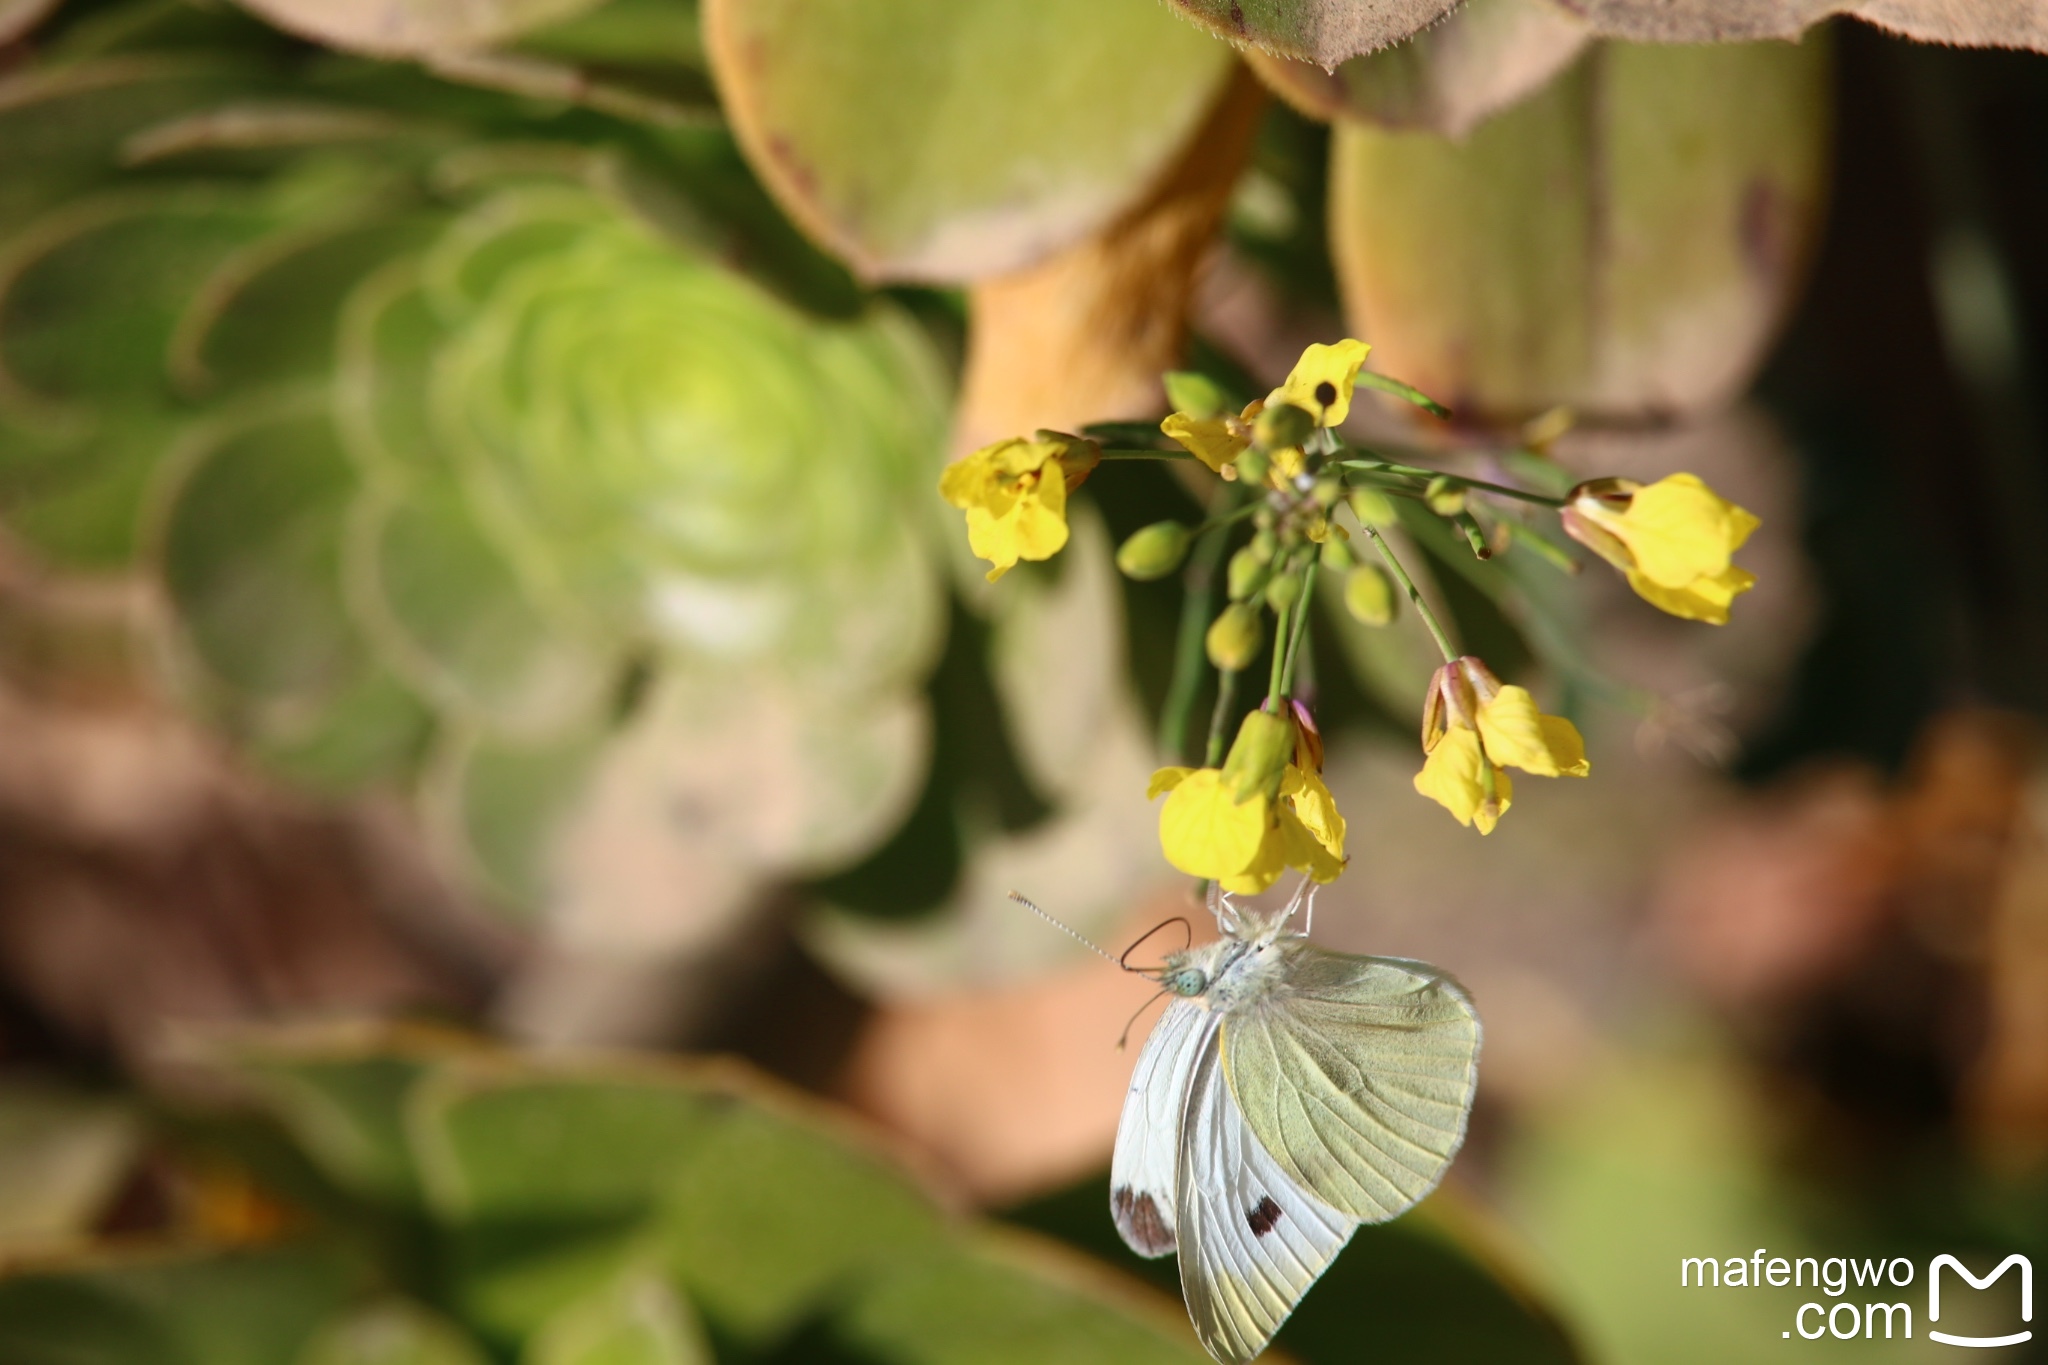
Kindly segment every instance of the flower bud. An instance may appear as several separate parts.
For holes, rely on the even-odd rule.
[[[1315,420],[1309,412],[1291,404],[1283,403],[1266,407],[1258,414],[1253,427],[1253,442],[1256,447],[1267,452],[1283,449],[1299,447],[1315,429]]]
[[[1382,526],[1396,524],[1399,517],[1390,499],[1381,491],[1371,488],[1355,488],[1350,495],[1350,505],[1355,516],[1363,525]]]
[[[1324,543],[1321,550],[1321,563],[1325,567],[1338,572],[1344,572],[1353,568],[1358,560],[1349,545],[1342,527],[1333,525],[1331,535]]]
[[[1198,421],[1212,420],[1230,407],[1220,388],[1208,377],[1197,372],[1175,371],[1163,375],[1164,388],[1169,402],[1175,410]]]
[[[1228,567],[1228,597],[1234,602],[1247,600],[1262,590],[1270,574],[1269,560],[1258,555],[1253,546],[1246,546],[1233,554]]]
[[[1431,480],[1425,490],[1425,501],[1432,511],[1443,517],[1454,517],[1466,509],[1466,488],[1464,484],[1447,476],[1439,475]]]
[[[1298,575],[1290,572],[1274,577],[1265,588],[1265,601],[1277,613],[1289,610],[1299,598],[1301,593],[1301,581]]]
[[[1317,480],[1313,488],[1312,496],[1317,505],[1326,510],[1334,507],[1342,495],[1343,486],[1340,480],[1329,476],[1325,476]]]
[[[1156,580],[1174,572],[1184,560],[1192,538],[1190,528],[1171,520],[1148,525],[1131,535],[1116,552],[1116,564],[1127,577],[1142,581]]]
[[[1206,634],[1205,644],[1208,657],[1214,666],[1225,671],[1238,671],[1249,665],[1257,656],[1263,642],[1260,614],[1257,608],[1245,603],[1232,603],[1213,621]]]
[[[1265,481],[1270,470],[1270,459],[1262,452],[1255,449],[1248,449],[1238,456],[1233,467],[1241,478],[1250,483],[1260,484]]]
[[[1263,563],[1271,563],[1277,554],[1279,543],[1277,536],[1269,529],[1262,529],[1252,540],[1247,548]]]
[[[1292,760],[1296,745],[1294,726],[1291,718],[1256,710],[1246,716],[1224,763],[1222,775],[1224,785],[1233,789],[1240,804],[1261,792],[1269,798],[1276,796],[1288,762]]]
[[[1382,567],[1368,564],[1355,567],[1346,578],[1344,593],[1345,607],[1355,619],[1368,626],[1381,627],[1390,624],[1396,616],[1398,601],[1392,579]]]

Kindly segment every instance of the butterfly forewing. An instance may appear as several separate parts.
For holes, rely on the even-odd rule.
[[[1175,1174],[1183,1108],[1193,1068],[1219,1023],[1218,1015],[1188,999],[1175,999],[1155,1025],[1136,1063],[1118,1129],[1111,1174],[1111,1206],[1116,1225],[1126,1243],[1141,1256],[1158,1257],[1175,1251]]]
[[[1282,989],[1225,1017],[1220,1039],[1223,1064],[1244,1120],[1266,1152],[1306,1191],[1336,1211],[1364,1222],[1384,1221],[1401,1213],[1435,1187],[1464,1137],[1476,1081],[1481,1026],[1469,1000],[1457,984],[1427,964],[1333,953],[1293,940]]]
[[[1202,1343],[1222,1362],[1242,1362],[1255,1357],[1346,1243],[1357,1222],[1311,1197],[1270,1157],[1247,1126],[1223,1074],[1217,1034],[1208,1034],[1193,1072],[1180,1131],[1181,1150],[1176,1189],[1181,1282],[1190,1314]]]

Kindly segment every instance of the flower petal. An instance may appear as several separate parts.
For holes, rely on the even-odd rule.
[[[1316,343],[1308,346],[1283,384],[1268,395],[1267,406],[1289,403],[1306,410],[1324,427],[1340,426],[1347,418],[1358,372],[1371,347],[1352,338],[1330,345]]]
[[[1155,799],[1161,794],[1176,789],[1195,769],[1182,766],[1159,767],[1152,775],[1147,790],[1147,801]]]
[[[1589,769],[1581,736],[1570,721],[1540,713],[1529,691],[1509,684],[1477,708],[1477,724],[1487,753],[1497,765],[1518,767],[1534,775],[1553,777],[1563,775],[1584,776]]]
[[[1488,803],[1480,765],[1484,762],[1477,732],[1454,727],[1442,737],[1413,781],[1417,792],[1442,804],[1461,824],[1477,826],[1482,834],[1489,833],[1511,802],[1512,785],[1505,771],[1495,772],[1496,803]]]
[[[1683,618],[1715,624],[1727,624],[1733,598],[1756,584],[1754,575],[1732,564],[1716,576],[1698,578],[1682,587],[1674,588],[1658,584],[1639,572],[1630,571],[1627,576],[1628,583],[1640,597],[1667,613]]]
[[[1268,831],[1270,803],[1260,796],[1239,804],[1222,782],[1222,774],[1216,769],[1205,768],[1189,773],[1172,791],[1160,813],[1161,848],[1171,865],[1195,877],[1222,879],[1245,874],[1259,854]]]
[[[1754,515],[1721,497],[1695,476],[1680,472],[1636,491],[1617,531],[1632,553],[1636,570],[1652,582],[1667,588],[1684,588],[1698,578],[1719,576],[1728,569],[1730,557],[1760,522]]]
[[[1341,865],[1345,857],[1344,848],[1347,826],[1329,789],[1318,774],[1290,764],[1283,778],[1281,790],[1286,805],[1308,834]]]
[[[1195,419],[1177,411],[1169,416],[1160,424],[1163,433],[1192,453],[1213,471],[1219,473],[1248,448],[1247,442],[1233,435],[1223,419]]]

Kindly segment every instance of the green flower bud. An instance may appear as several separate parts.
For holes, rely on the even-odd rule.
[[[1447,476],[1439,475],[1431,480],[1425,490],[1425,500],[1430,509],[1440,516],[1451,517],[1462,513],[1466,507],[1466,486]]]
[[[1394,584],[1385,570],[1378,565],[1366,564],[1354,568],[1346,578],[1344,599],[1347,610],[1357,620],[1366,625],[1380,627],[1390,624],[1395,617],[1398,603]]]
[[[1247,603],[1233,603],[1218,616],[1206,632],[1205,643],[1208,657],[1214,666],[1225,671],[1237,671],[1249,665],[1257,656],[1263,642],[1260,611]]]
[[[1253,449],[1248,449],[1239,455],[1233,464],[1241,480],[1256,484],[1264,483],[1270,470],[1270,461],[1263,452]]]
[[[1269,529],[1262,529],[1253,539],[1248,548],[1262,563],[1271,563],[1278,553],[1279,543],[1277,536]]]
[[[1382,526],[1397,524],[1398,514],[1391,500],[1380,490],[1366,487],[1352,489],[1349,501],[1354,514],[1363,525]]]
[[[1246,546],[1233,554],[1228,567],[1228,597],[1234,602],[1250,599],[1262,589],[1270,574],[1269,561],[1258,556],[1253,546]]]
[[[1317,480],[1314,486],[1312,496],[1317,505],[1326,510],[1334,506],[1342,496],[1343,488],[1341,481],[1333,477],[1326,476]]]
[[[1162,521],[1145,527],[1131,535],[1117,551],[1116,560],[1119,569],[1130,578],[1143,581],[1157,580],[1174,572],[1184,560],[1192,538],[1191,529],[1175,521]]]
[[[1246,716],[1226,759],[1222,771],[1224,783],[1233,787],[1237,800],[1241,803],[1262,792],[1269,798],[1277,794],[1287,764],[1294,755],[1295,745],[1294,727],[1289,718],[1255,710]]]
[[[1357,563],[1356,556],[1346,540],[1340,535],[1342,528],[1332,525],[1332,536],[1323,544],[1321,551],[1321,562],[1323,566],[1338,572],[1348,571]]]
[[[1162,378],[1169,403],[1175,410],[1198,421],[1213,419],[1229,409],[1228,401],[1219,387],[1206,376],[1196,372],[1177,371],[1166,373]]]
[[[1300,446],[1315,429],[1315,421],[1312,415],[1302,408],[1283,403],[1263,409],[1254,421],[1253,440],[1255,446],[1264,452]]]
[[[1265,588],[1265,600],[1275,612],[1284,612],[1293,606],[1301,595],[1301,579],[1295,572],[1288,572],[1272,579]]]

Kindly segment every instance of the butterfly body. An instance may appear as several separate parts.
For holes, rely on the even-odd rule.
[[[1127,1244],[1143,1256],[1179,1253],[1182,1288],[1199,1337],[1217,1359],[1234,1364],[1256,1356],[1359,1225],[1395,1217],[1436,1186],[1463,1137],[1476,1079],[1480,1025],[1461,987],[1427,964],[1329,952],[1290,927],[1297,905],[1269,917],[1219,897],[1214,903],[1223,937],[1169,957],[1156,976],[1175,998],[1157,1023],[1136,1064],[1119,1131],[1112,1171],[1111,1211]]]

